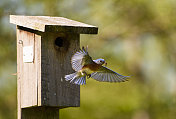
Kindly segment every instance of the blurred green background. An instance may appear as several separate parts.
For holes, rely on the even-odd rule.
[[[68,108],[60,110],[60,118],[63,119],[176,119],[176,32],[176,0],[92,0],[0,0],[0,119],[12,119],[16,118],[16,76],[10,75],[16,72],[16,35],[15,26],[9,23],[9,14],[28,15],[39,15],[60,16],[68,18],[90,24],[95,25],[99,27],[99,35],[81,35],[81,46],[89,45],[89,53],[94,59],[102,57],[108,62],[108,67],[119,73],[126,75],[132,75],[130,81],[122,83],[103,83],[90,79],[87,81],[87,85],[81,86],[81,107],[77,108]]]

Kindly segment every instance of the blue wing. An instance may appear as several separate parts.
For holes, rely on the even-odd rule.
[[[92,78],[98,81],[107,82],[121,82],[128,81],[126,80],[130,77],[128,76],[124,76],[120,74],[115,72],[108,68],[104,66],[102,66],[98,71],[91,74],[91,78]]]
[[[77,72],[67,75],[65,75],[65,79],[66,81],[70,81],[70,83],[81,85],[86,84],[86,76],[81,77],[77,75]]]
[[[75,84],[79,85],[83,85],[84,84],[85,86],[86,82],[86,76],[78,78],[76,78],[72,81],[69,82],[73,82]]]
[[[92,58],[90,57],[87,51],[87,49],[85,50],[83,46],[82,50],[79,51],[74,54],[71,60],[72,66],[72,68],[76,71],[77,71],[81,70],[83,66],[92,62],[93,62]]]

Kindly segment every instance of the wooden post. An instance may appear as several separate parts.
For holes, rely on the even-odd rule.
[[[18,119],[59,119],[59,109],[69,107],[80,107],[80,87],[65,81],[64,77],[65,75],[73,72],[70,61],[72,56],[75,52],[79,50],[80,40],[80,34],[97,34],[98,28],[94,26],[89,25],[75,21],[60,17],[36,16],[22,16],[10,15],[10,22],[17,25],[17,88],[18,112]]]

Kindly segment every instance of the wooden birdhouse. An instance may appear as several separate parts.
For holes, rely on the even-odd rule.
[[[80,107],[80,88],[79,86],[65,81],[64,76],[73,72],[70,61],[72,56],[75,52],[79,50],[80,46],[80,34],[97,34],[98,28],[94,26],[82,23],[61,17],[37,16],[24,16],[10,15],[10,23],[17,24],[17,84],[18,106],[18,114],[21,115],[21,108],[38,107],[55,107],[59,108],[72,107]]]

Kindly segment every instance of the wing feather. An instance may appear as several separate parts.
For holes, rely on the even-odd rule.
[[[104,66],[103,66],[96,72],[91,74],[91,77],[96,80],[106,82],[121,82],[128,81],[126,80],[130,77],[128,76],[124,76],[116,72],[115,72],[112,70]]]
[[[76,71],[77,71],[81,70],[84,65],[88,64],[93,62],[92,58],[90,57],[88,53],[87,49],[86,47],[86,51],[84,47],[81,48],[83,49],[77,52],[73,55],[71,60],[72,66],[72,68]]]

